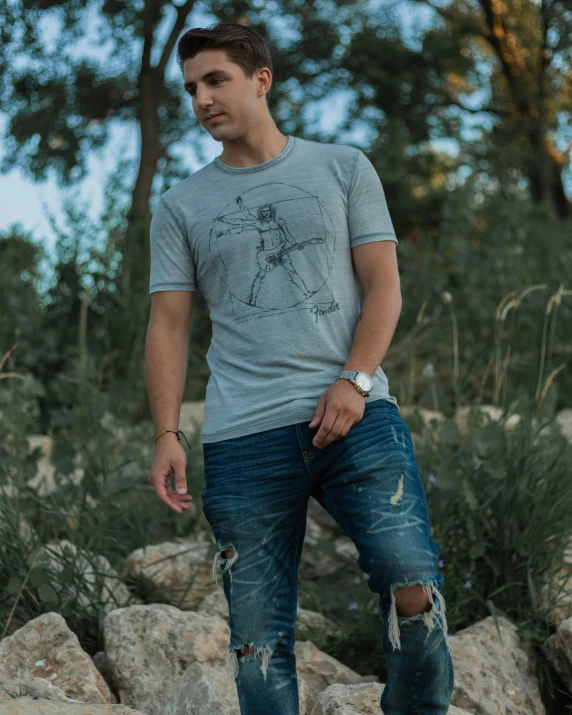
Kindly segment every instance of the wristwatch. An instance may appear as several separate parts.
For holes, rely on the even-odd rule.
[[[373,387],[373,381],[371,376],[365,372],[361,371],[346,371],[342,370],[337,379],[346,379],[350,381],[361,395],[368,396]]]

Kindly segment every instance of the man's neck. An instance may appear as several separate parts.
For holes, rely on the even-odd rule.
[[[280,132],[274,123],[267,128],[256,128],[235,140],[223,142],[224,149],[218,159],[232,168],[245,168],[257,165],[270,160],[282,152],[286,147],[288,138]]]

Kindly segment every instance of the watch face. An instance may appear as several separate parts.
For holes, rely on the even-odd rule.
[[[367,373],[359,372],[358,373],[355,378],[355,380],[359,387],[366,391],[370,391],[373,386],[373,382],[370,376]]]

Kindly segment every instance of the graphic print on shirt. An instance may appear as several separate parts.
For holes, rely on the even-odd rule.
[[[334,256],[336,237],[334,225],[326,209],[318,197],[292,185],[281,183],[272,183],[253,187],[227,204],[213,220],[209,243],[210,257],[230,295],[235,316],[240,320],[280,313],[293,309],[318,310],[334,303],[334,298],[328,279]]]

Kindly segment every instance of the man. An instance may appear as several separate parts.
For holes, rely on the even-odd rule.
[[[432,538],[424,490],[414,456],[411,436],[380,364],[388,348],[402,307],[394,232],[380,180],[364,152],[350,146],[319,143],[281,134],[268,110],[267,97],[272,82],[272,62],[262,37],[246,26],[224,23],[187,31],[178,42],[178,58],[197,119],[224,148],[220,156],[161,196],[151,224],[151,314],[146,347],[146,374],[156,435],[156,451],[149,477],[161,501],[178,513],[189,506],[185,473],[186,457],[176,435],[186,372],[188,336],[195,290],[204,293],[214,328],[207,358],[211,373],[206,390],[202,444],[204,455],[203,509],[219,548],[212,568],[215,580],[219,565],[229,610],[231,636],[225,662],[236,683],[242,715],[296,715],[299,711],[294,646],[298,572],[310,495],[318,500],[357,545],[359,568],[369,574],[368,587],[380,596],[381,634],[389,675],[380,702],[382,713],[447,713],[454,685],[442,590],[443,575],[435,569],[441,547]],[[365,294],[360,313],[358,280]],[[174,471],[177,493],[169,485]]]

